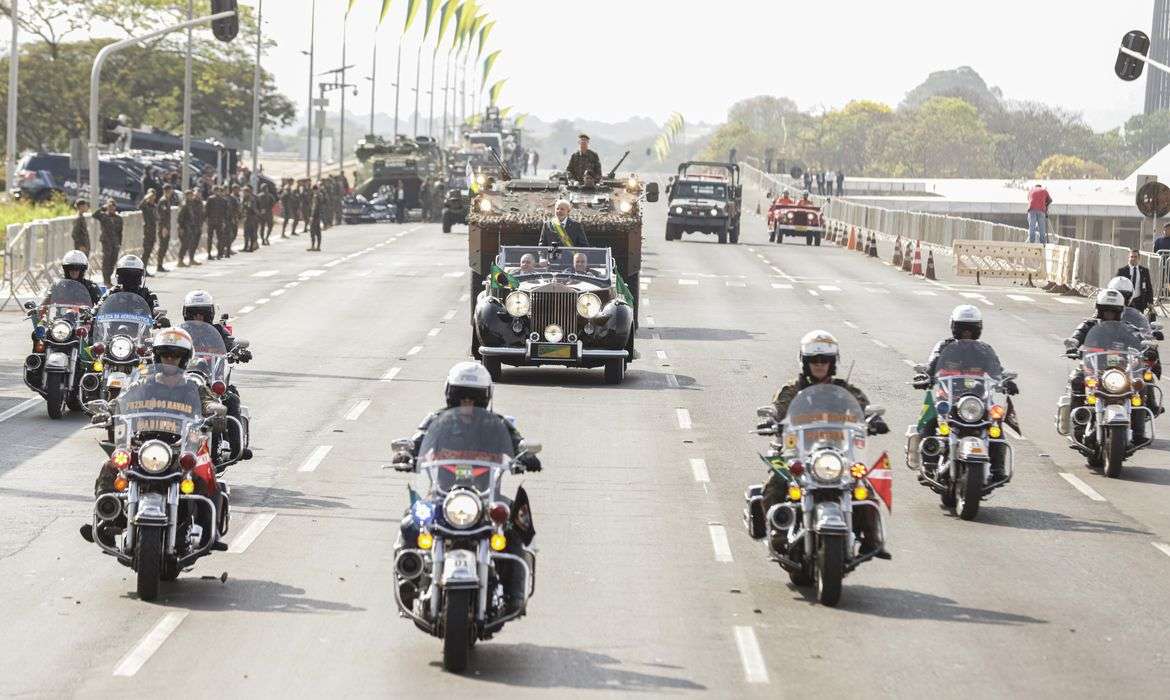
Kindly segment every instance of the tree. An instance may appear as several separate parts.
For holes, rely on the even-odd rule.
[[[1163,110],[1148,114],[1141,114],[1131,117],[1125,124],[1125,140],[1130,149],[1138,156],[1147,158],[1157,152],[1170,143],[1170,111]]]
[[[1051,180],[1056,179],[1105,179],[1109,177],[1109,171],[1102,165],[1076,156],[1057,154],[1048,157],[1039,165],[1035,172],[1035,178]]]
[[[963,66],[956,69],[931,72],[925,81],[907,93],[899,108],[915,109],[923,106],[930,99],[936,97],[956,97],[962,99],[975,107],[982,117],[1001,111],[1002,92],[997,88],[989,88],[980,75],[969,66]]]
[[[886,144],[879,168],[886,176],[901,177],[988,177],[994,174],[994,140],[974,106],[959,98],[935,97],[926,101],[919,109],[900,111]]]
[[[822,147],[820,163],[851,173],[863,173],[870,169],[876,156],[878,144],[882,142],[885,131],[894,120],[894,111],[888,106],[878,102],[862,100],[850,102],[843,109],[826,113],[821,120],[822,132],[819,141]]]

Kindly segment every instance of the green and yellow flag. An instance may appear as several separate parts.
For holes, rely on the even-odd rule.
[[[927,389],[918,423],[918,429],[920,432],[933,425],[937,420],[937,412],[934,403],[932,390]]]
[[[490,269],[491,279],[491,286],[496,289],[505,288],[511,290],[519,289],[519,280],[514,276],[502,269],[495,263],[493,262]]]
[[[630,289],[625,281],[620,274],[615,269],[615,279],[617,290],[622,297],[630,306],[634,306],[634,297]]]

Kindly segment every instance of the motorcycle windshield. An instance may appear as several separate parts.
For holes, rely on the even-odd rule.
[[[953,396],[970,394],[983,395],[987,393],[987,380],[998,380],[1004,372],[997,355],[991,345],[975,340],[958,340],[947,345],[940,353],[936,367],[936,377],[942,395],[949,394]]]
[[[820,384],[801,390],[790,404],[785,422],[787,426],[786,432],[798,443],[801,454],[806,454],[816,449],[830,448],[845,453],[851,452],[851,440],[856,433],[864,442],[865,428],[864,412],[859,402],[848,390],[834,384]],[[785,445],[792,448],[797,445]]]
[[[155,437],[171,441],[182,438],[185,443],[194,438],[194,424],[202,419],[202,404],[197,385],[186,378],[184,369],[170,365],[152,364],[135,371],[129,384],[114,403],[115,431],[115,443],[126,446],[136,439],[140,440]]]
[[[1142,312],[1132,307],[1126,307],[1123,312],[1121,319],[1122,322],[1132,327],[1139,333],[1152,333],[1152,328],[1150,322]]]
[[[511,434],[504,419],[490,411],[477,407],[459,407],[443,411],[431,421],[419,451],[419,468],[429,476],[433,490],[443,493],[457,487],[467,487],[483,493],[491,490],[495,472],[508,467],[514,454]]]
[[[227,349],[222,336],[214,326],[205,322],[195,321],[186,321],[180,327],[190,334],[193,342],[193,356],[188,366],[189,371],[196,371],[205,376],[211,381],[225,381],[227,372]]]
[[[125,292],[117,292],[107,297],[98,308],[95,314],[93,336],[94,342],[109,343],[115,336],[127,336],[136,341],[143,339],[153,324],[153,315],[150,307],[144,299],[136,294]]]
[[[54,308],[71,309],[75,312],[92,306],[92,300],[87,288],[79,282],[72,280],[59,280],[51,289],[48,296],[48,304]]]
[[[1100,321],[1087,334],[1081,348],[1086,369],[1093,372],[1099,372],[1111,367],[1115,367],[1127,370],[1135,364],[1142,348],[1142,341],[1137,332],[1128,324],[1120,321]]]

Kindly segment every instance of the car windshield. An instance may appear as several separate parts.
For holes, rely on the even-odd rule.
[[[113,404],[115,423],[115,442],[120,445],[128,445],[135,441],[157,437],[171,441],[181,437],[185,442],[195,438],[194,424],[202,419],[202,405],[197,385],[186,378],[183,368],[160,364],[151,364],[134,372],[128,385]]]
[[[672,197],[679,198],[711,199],[722,200],[727,200],[727,189],[725,184],[713,182],[691,181],[678,181],[672,186]]]
[[[514,455],[512,437],[505,420],[493,412],[477,407],[458,407],[443,411],[429,423],[419,453],[419,471],[425,474],[429,482],[428,488],[443,494],[455,487],[471,488],[481,493],[489,492],[498,480],[498,472],[508,468]]]
[[[95,313],[93,338],[94,342],[107,342],[116,336],[123,335],[136,340],[143,339],[153,324],[153,317],[150,307],[141,296],[128,292],[118,292],[108,296],[100,305]]]
[[[220,333],[213,325],[199,321],[186,321],[180,327],[191,335],[193,346],[193,356],[188,365],[189,371],[196,371],[204,375],[212,382],[226,380],[227,368],[227,348]]]
[[[785,447],[798,449],[801,456],[819,449],[830,448],[850,455],[854,446],[863,449],[866,432],[864,412],[858,401],[848,390],[833,384],[819,384],[804,389],[798,393],[789,406],[786,418]]]
[[[49,319],[66,318],[76,319],[79,312],[92,306],[92,299],[86,287],[77,281],[71,280],[60,280],[52,287],[48,296]]]
[[[970,394],[983,395],[987,393],[989,380],[997,380],[1002,376],[1003,370],[995,351],[990,345],[976,340],[958,340],[945,346],[938,357],[935,377],[938,383],[940,399],[949,395],[953,396]]]
[[[1100,321],[1087,334],[1081,348],[1086,370],[1092,372],[1099,372],[1111,367],[1117,367],[1128,371],[1136,365],[1142,349],[1142,340],[1130,325],[1119,321]]]
[[[509,274],[521,278],[559,274],[567,274],[597,280],[608,280],[610,276],[610,252],[609,248],[539,247],[507,246],[501,248],[498,264]]]

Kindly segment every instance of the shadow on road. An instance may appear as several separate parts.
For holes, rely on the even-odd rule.
[[[225,583],[217,577],[210,579],[196,578],[188,576],[180,576],[176,582],[164,583],[159,599],[160,605],[192,610],[300,613],[321,613],[364,612],[365,608],[352,606],[346,603],[304,597],[305,589],[273,581],[246,579],[234,579],[229,576]],[[137,597],[128,593],[126,597]]]
[[[1130,481],[1160,485],[1170,485],[1170,469],[1158,467],[1148,467],[1125,465],[1122,470],[1120,480],[1125,481]]]
[[[553,647],[530,644],[498,644],[490,642],[478,646],[473,650],[466,678],[528,688],[564,688],[602,690],[611,692],[634,691],[706,690],[705,686],[686,679],[625,669],[620,660],[610,655],[562,647]],[[658,664],[644,664],[650,668],[675,668]],[[431,666],[441,666],[438,661]]]
[[[28,498],[38,500],[65,501],[72,502],[93,503],[94,497],[88,494],[75,494],[0,487],[0,497]]]
[[[693,377],[676,374],[677,387],[672,385],[667,378],[670,373],[661,373],[630,369],[620,386],[605,384],[603,370],[569,369],[549,367],[522,367],[510,368],[506,367],[503,371],[503,379],[498,383],[508,385],[588,388],[604,390],[656,390],[679,389],[697,390],[701,387]]]
[[[983,524],[1029,530],[1070,532],[1104,534],[1123,534],[1150,535],[1151,533],[1106,521],[1096,520],[1082,520],[1058,513],[1028,508],[1008,507],[989,507],[981,511],[978,520]]]
[[[231,502],[232,507],[241,506],[259,508],[286,509],[348,509],[352,508],[342,498],[329,496],[308,496],[302,492],[288,489],[242,485],[233,485],[231,493],[232,497]]]
[[[846,585],[839,610],[891,619],[920,620],[998,625],[1045,624],[1049,621],[1024,615],[964,606],[951,599],[941,596],[904,589],[875,587],[863,585]],[[804,598],[811,601],[816,595],[811,589],[801,589]]]

